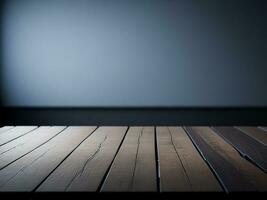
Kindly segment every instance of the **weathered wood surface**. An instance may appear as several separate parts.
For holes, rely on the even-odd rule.
[[[261,129],[266,131],[267,133],[267,127],[261,126],[257,128],[261,128]]]
[[[188,134],[192,139],[197,147],[216,174],[224,187],[226,191],[230,192],[235,191],[267,191],[267,174],[262,171],[244,158],[229,144],[221,137],[217,134],[211,129],[207,127],[186,127]]]
[[[42,145],[51,139],[62,131],[65,127],[61,127],[57,126],[58,127],[41,127],[32,131],[25,135],[2,146],[0,146],[0,169],[2,169],[12,162],[18,159]]]
[[[122,140],[126,132],[127,127],[100,127],[88,138],[66,159],[48,178],[36,191],[97,191],[98,187],[102,180],[108,168],[111,163]]]
[[[0,191],[32,191],[54,170],[64,161],[69,154],[82,143],[85,139],[89,137],[91,133],[95,130],[95,127],[69,127],[58,135],[52,140],[43,145],[20,159],[14,162],[0,171]]]
[[[267,132],[259,128],[255,127],[247,127],[241,126],[243,127],[235,127],[237,128],[246,134],[250,136],[259,142],[265,145],[267,145]]]
[[[221,187],[209,168],[195,148],[185,132],[181,127],[157,127],[157,139],[159,156],[160,174],[160,187],[162,192],[169,191],[221,191]]]
[[[267,172],[267,146],[258,141],[239,130],[235,128],[231,127],[213,127],[216,132],[216,133],[220,134],[223,138],[233,145],[242,155],[248,158],[258,166],[265,172]]]
[[[131,127],[128,132],[124,141],[118,153],[110,170],[102,188],[101,187],[101,191],[157,191],[157,176],[156,169],[155,148],[154,127]]]
[[[0,127],[0,191],[90,191],[105,192],[128,191],[147,191],[151,192],[158,191],[164,192],[175,191],[220,191],[224,190],[228,192],[237,191],[267,191],[267,175],[264,171],[264,164],[266,143],[265,139],[267,132],[263,127],[159,127],[96,127],[92,126],[70,127],[59,126],[53,127],[21,126],[14,127]]]
[[[19,126],[14,128],[13,128],[4,132],[1,134],[0,135],[0,146],[7,144],[9,142],[14,140],[27,134],[37,128],[39,127],[35,126]]]
[[[0,135],[4,132],[9,130],[15,127],[13,126],[3,126],[5,127],[1,127],[0,130]]]

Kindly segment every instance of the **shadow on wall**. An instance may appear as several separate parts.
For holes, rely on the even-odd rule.
[[[3,50],[4,52],[3,45],[3,17],[5,1],[3,0],[4,1],[0,1],[0,107],[3,106],[4,102],[3,98],[4,98],[3,86],[4,84],[3,70],[4,66],[3,66],[4,64],[3,59],[4,61],[3,54]]]
[[[267,69],[266,65],[267,49],[267,1],[261,0],[148,0],[141,1],[105,0],[45,0],[8,0],[1,2],[1,19],[0,30],[1,45],[0,49],[1,71],[0,105],[10,106],[63,107],[182,107],[267,106],[266,79]]]

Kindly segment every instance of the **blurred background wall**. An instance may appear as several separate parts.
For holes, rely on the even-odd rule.
[[[101,106],[106,107],[130,107],[157,106],[161,107],[216,106],[267,106],[267,1],[252,0],[74,0],[7,0],[2,2],[1,25],[1,104],[5,106],[33,106],[52,107],[56,106],[87,107]]]

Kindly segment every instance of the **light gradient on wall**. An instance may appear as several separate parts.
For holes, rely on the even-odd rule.
[[[2,31],[2,98],[4,106],[76,106],[81,107],[148,106],[267,106],[267,61],[267,44],[266,1],[193,0],[46,0],[7,0],[3,8]]]

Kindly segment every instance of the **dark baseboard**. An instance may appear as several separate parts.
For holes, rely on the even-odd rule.
[[[170,125],[226,125],[267,126],[267,108],[2,108],[0,110],[0,125],[78,125],[137,125],[155,125],[159,126]]]

